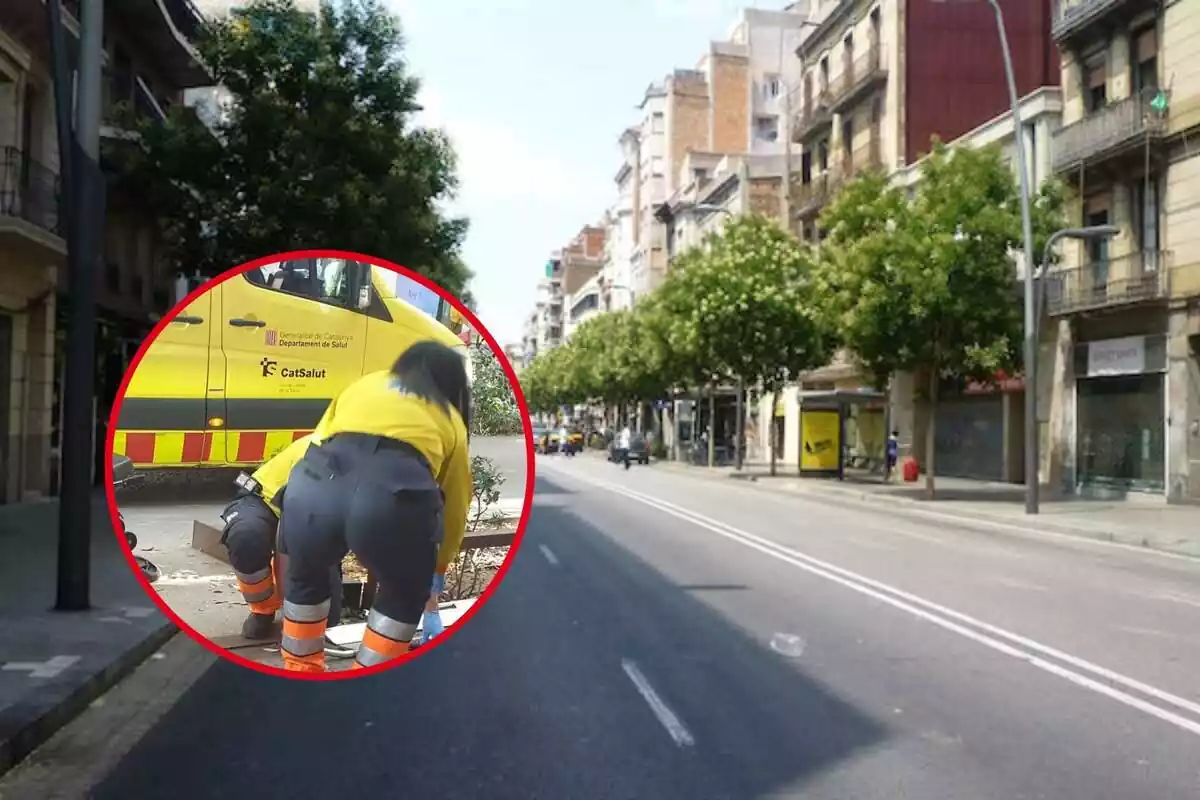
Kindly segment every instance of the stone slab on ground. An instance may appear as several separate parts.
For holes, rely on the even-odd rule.
[[[111,527],[103,499],[96,498],[92,510],[91,587],[92,609],[80,612],[55,612],[58,508],[57,502],[0,507],[0,664],[0,775],[27,755],[171,638],[178,630],[151,602],[130,569]]]

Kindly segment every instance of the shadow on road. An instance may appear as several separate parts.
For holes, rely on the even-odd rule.
[[[633,556],[596,527],[561,505],[544,504],[534,508],[523,548],[494,596],[451,640],[391,674],[333,683],[302,683],[259,675],[223,661],[207,672],[92,795],[99,800],[153,795],[169,784],[176,799],[214,797],[243,790],[248,776],[280,796],[366,794],[385,796],[480,798],[570,797],[579,799],[625,797],[745,798],[800,791],[807,780],[889,737],[889,730],[805,674],[803,662],[781,657],[692,595],[700,587],[675,586],[652,566]],[[681,749],[672,742],[623,670],[625,660],[633,661],[694,734],[695,746]],[[552,481],[538,479],[538,494],[568,493]],[[539,544],[554,548],[556,567],[536,556]]]

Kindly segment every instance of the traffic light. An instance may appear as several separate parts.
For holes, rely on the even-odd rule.
[[[554,267],[554,260],[548,260],[545,265],[546,276],[548,279],[553,277]]]

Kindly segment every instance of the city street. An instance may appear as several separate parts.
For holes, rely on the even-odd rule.
[[[490,798],[1018,798],[1191,798],[1200,790],[1200,564],[1186,559],[1113,547],[1089,540],[1052,540],[920,522],[868,508],[709,482],[647,467],[624,471],[589,456],[575,461],[540,459],[536,502],[522,550],[493,602],[435,652],[391,675],[332,685],[298,685],[240,670],[179,639],[0,784],[0,797],[136,796],[211,797],[243,791],[248,780],[277,794],[342,792]]]

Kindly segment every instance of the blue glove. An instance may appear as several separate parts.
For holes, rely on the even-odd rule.
[[[445,590],[445,575],[434,573],[431,589],[431,593],[442,594]]]
[[[422,643],[426,643],[431,641],[445,630],[439,611],[424,612],[422,626]]]

